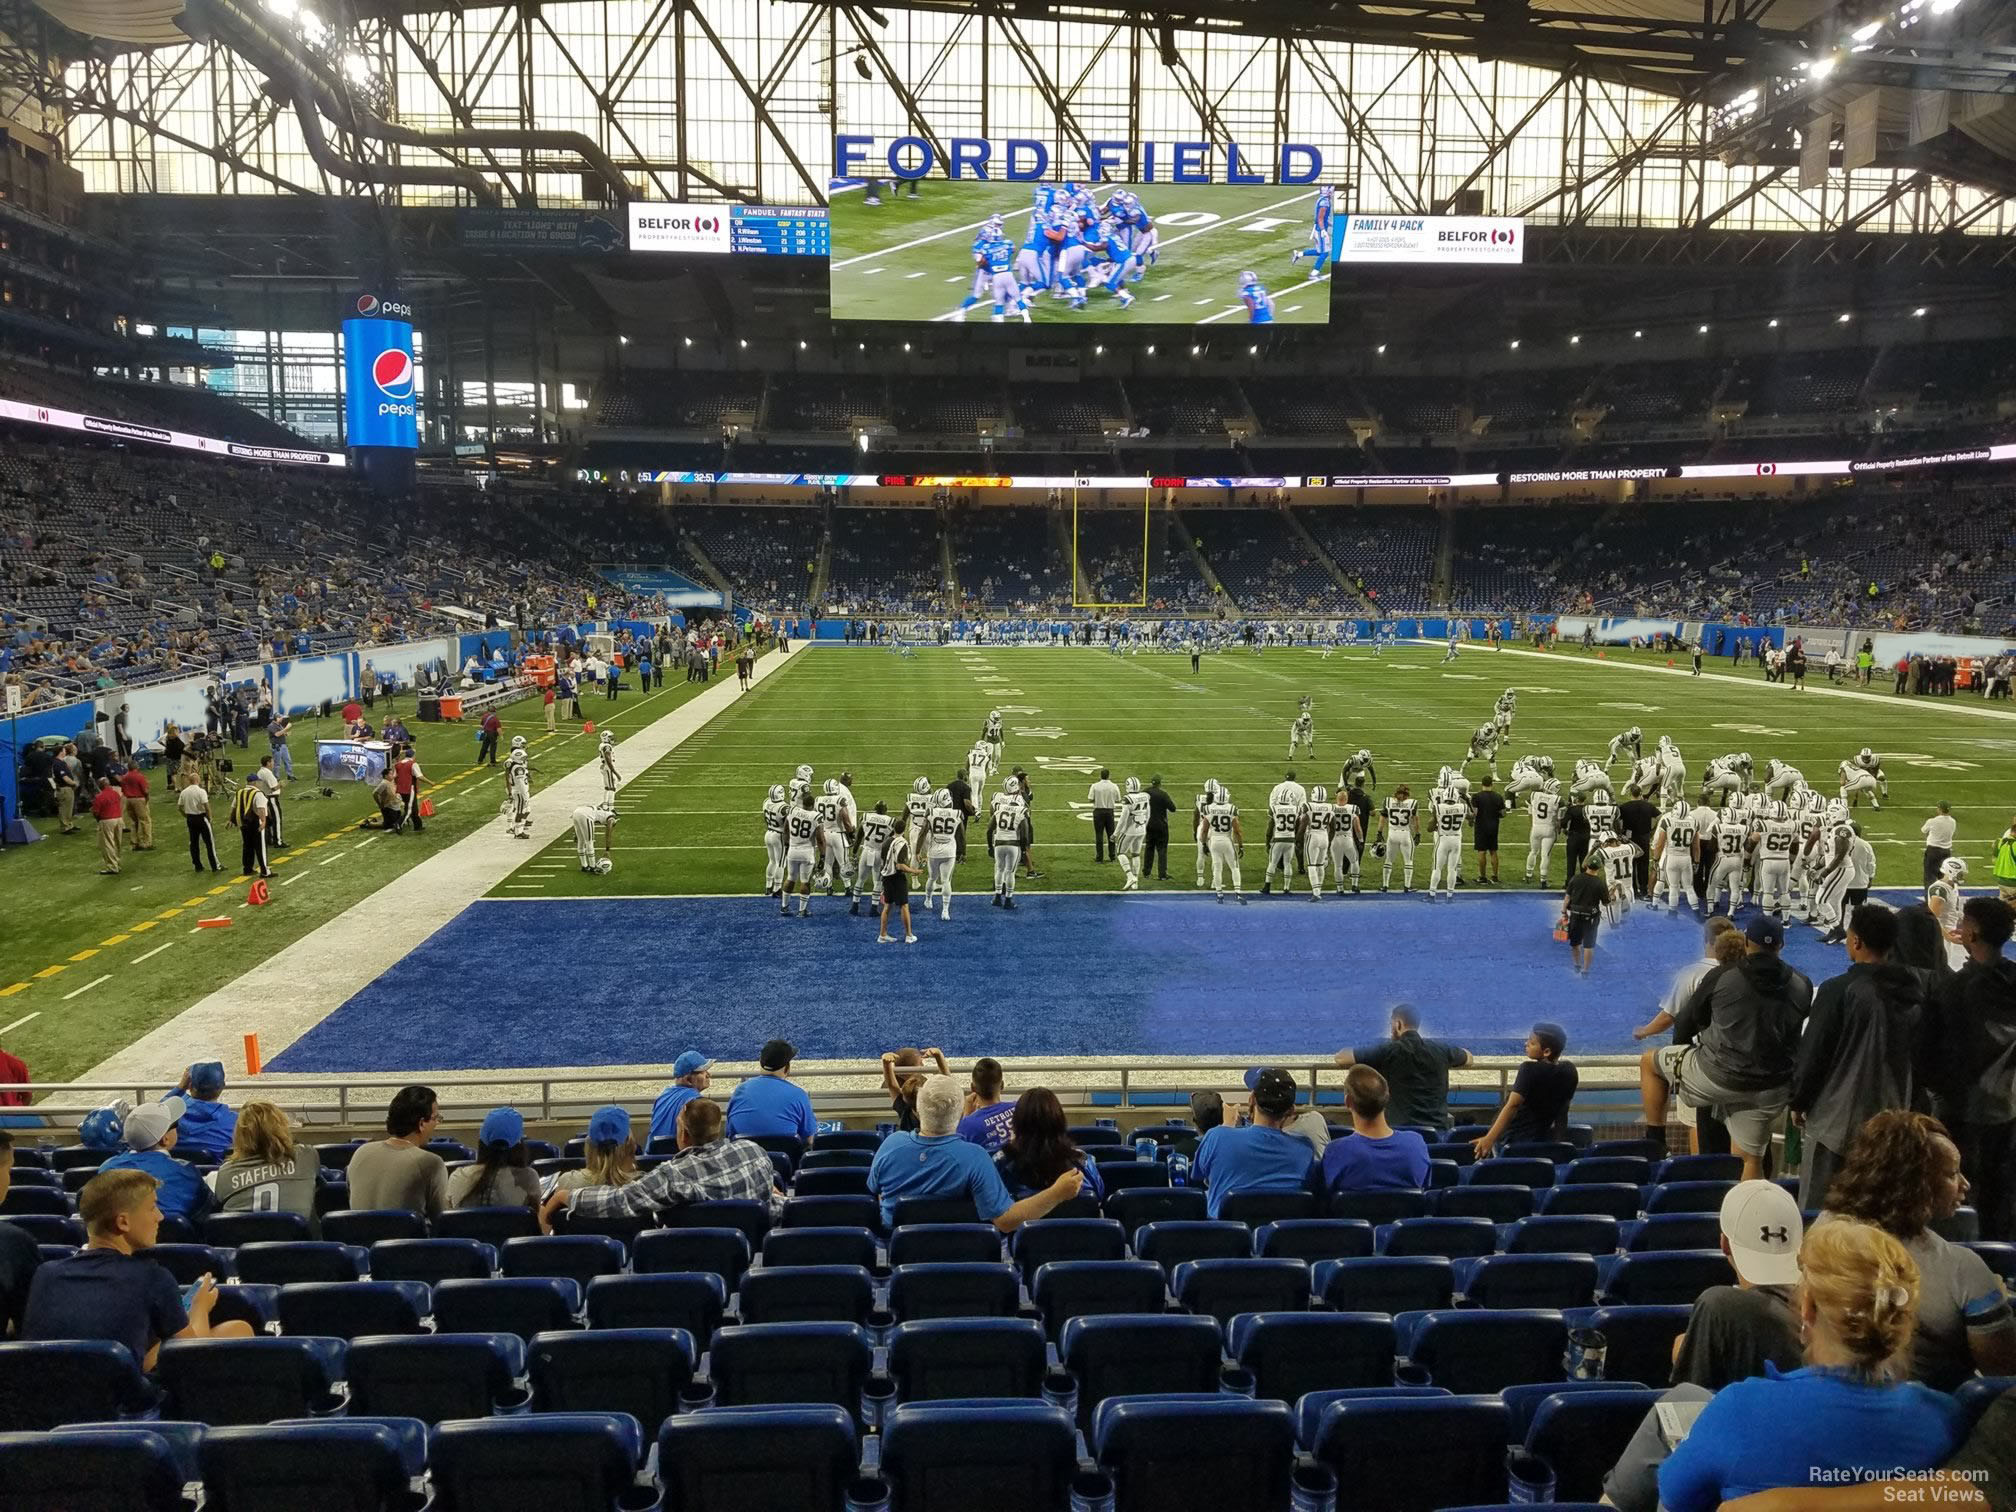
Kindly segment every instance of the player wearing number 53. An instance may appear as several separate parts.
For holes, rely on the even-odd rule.
[[[208,1178],[220,1209],[226,1212],[281,1212],[298,1214],[314,1225],[317,1159],[312,1150],[304,1155],[293,1139],[286,1114],[274,1104],[254,1100],[239,1110],[233,1142],[225,1159]]]

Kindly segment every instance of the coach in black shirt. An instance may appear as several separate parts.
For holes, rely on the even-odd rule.
[[[1145,841],[1140,874],[1147,876],[1152,866],[1158,880],[1168,880],[1167,867],[1169,839],[1169,818],[1177,809],[1176,803],[1162,788],[1158,774],[1151,777],[1148,789],[1150,811],[1145,830]]]
[[[1565,839],[1566,873],[1571,880],[1578,874],[1588,853],[1591,839],[1591,830],[1585,803],[1580,796],[1572,796],[1563,813],[1562,822]]]
[[[1478,854],[1478,884],[1498,885],[1498,871],[1499,835],[1500,823],[1507,807],[1505,798],[1494,790],[1492,777],[1482,778],[1480,790],[1471,797],[1475,849]]]
[[[1640,852],[1634,864],[1634,884],[1636,897],[1642,899],[1649,896],[1649,862],[1653,833],[1659,817],[1659,809],[1655,803],[1643,795],[1628,798],[1618,809],[1619,823]]]
[[[964,860],[966,845],[966,820],[977,812],[972,797],[972,788],[967,779],[967,768],[962,765],[947,785],[947,790],[952,798],[954,807],[961,815],[960,825],[955,840],[955,862]]]
[[[1411,1005],[1402,1003],[1391,1009],[1390,1038],[1382,1043],[1336,1052],[1335,1061],[1339,1067],[1370,1066],[1386,1078],[1389,1090],[1387,1120],[1394,1128],[1411,1127],[1445,1135],[1453,1123],[1448,1106],[1449,1070],[1470,1066],[1471,1052],[1449,1043],[1426,1039],[1419,1033],[1419,1012]]]

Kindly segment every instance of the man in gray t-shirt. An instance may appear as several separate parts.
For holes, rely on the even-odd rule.
[[[396,1093],[387,1114],[388,1138],[359,1147],[347,1168],[352,1210],[404,1210],[432,1217],[447,1207],[447,1177],[445,1161],[425,1147],[440,1119],[434,1091],[424,1086],[409,1086]]]

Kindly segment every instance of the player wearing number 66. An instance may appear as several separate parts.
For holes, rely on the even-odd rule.
[[[230,1153],[208,1179],[222,1212],[294,1212],[314,1223],[317,1162],[312,1152],[304,1156],[293,1139],[286,1113],[270,1102],[252,1101],[239,1110]]]

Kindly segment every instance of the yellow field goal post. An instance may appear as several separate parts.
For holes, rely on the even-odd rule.
[[[1080,598],[1080,510],[1078,490],[1074,485],[1071,499],[1072,603],[1075,608],[1094,610],[1144,609],[1148,603],[1148,575],[1152,490],[1144,486],[1141,503],[1141,544],[1138,597],[1125,601],[1109,601]],[[1093,513],[1118,515],[1125,513],[1124,509],[1089,511]]]

